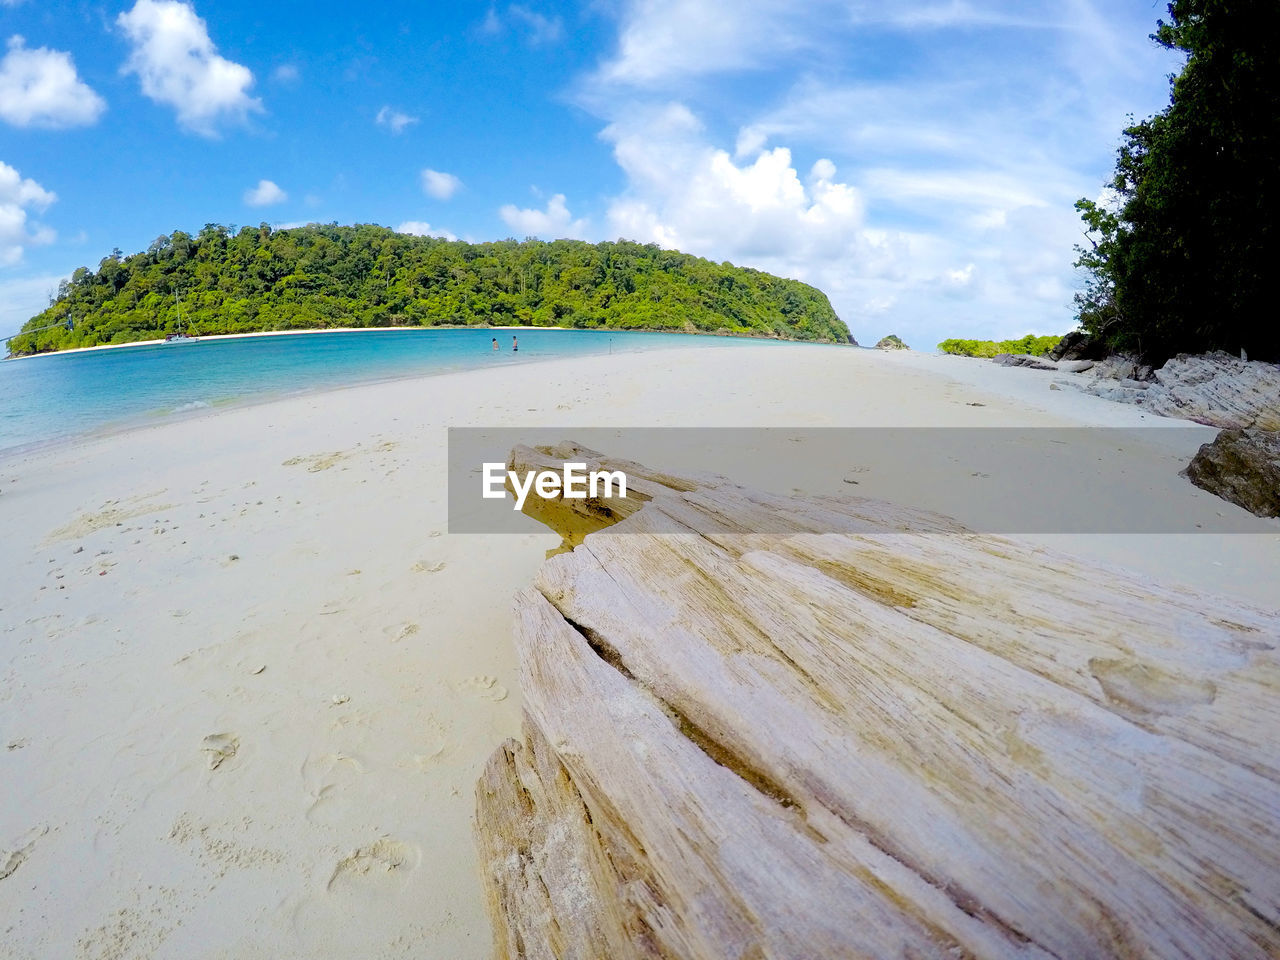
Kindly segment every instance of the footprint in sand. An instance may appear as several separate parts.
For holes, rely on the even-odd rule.
[[[336,805],[340,807],[346,788],[353,784],[364,775],[365,767],[357,757],[339,753],[306,757],[300,771],[306,793],[310,800],[304,817],[310,822],[324,822],[341,816],[341,808],[337,812],[329,810]]]
[[[278,851],[242,844],[239,839],[250,822],[247,817],[238,824],[227,822],[212,822],[204,823],[194,820],[190,814],[184,813],[177,818],[167,838],[186,848],[208,866],[217,865],[214,869],[219,879],[231,871],[282,863],[285,857]]]
[[[307,471],[313,473],[327,470],[352,458],[363,454],[384,453],[393,450],[398,444],[394,441],[385,441],[372,448],[364,449],[362,444],[357,444],[355,448],[348,450],[316,453],[309,455],[298,455],[282,462],[282,467],[306,465]]]
[[[327,470],[349,458],[352,454],[346,451],[336,451],[332,452],[296,456],[282,462],[282,466],[294,466],[305,465],[308,472],[314,473]]]
[[[392,625],[384,628],[383,633],[390,637],[390,642],[397,643],[417,634],[421,628],[417,622],[405,622],[398,625]]]
[[[450,745],[445,729],[440,723],[433,718],[429,718],[426,723],[422,732],[422,740],[423,752],[412,754],[412,760],[419,770],[425,771],[434,765],[441,759]]]
[[[457,692],[491,702],[499,702],[505,700],[508,695],[507,689],[498,682],[496,677],[485,675],[478,675],[455,682],[454,687]]]
[[[202,743],[202,749],[206,754],[209,770],[216,770],[226,761],[235,756],[238,750],[240,741],[236,735],[229,733],[219,733],[206,736]]]
[[[335,790],[335,784],[324,784],[310,795],[312,801],[306,810],[305,817],[309,822],[314,822],[318,815],[317,812],[321,805],[332,796]]]
[[[125,520],[172,509],[175,505],[154,502],[165,490],[121,500],[106,501],[97,512],[83,513],[47,535],[46,542],[80,538],[100,530],[122,525]]]
[[[48,826],[40,826],[29,831],[17,840],[12,849],[0,852],[0,881],[7,879],[27,860],[38,839],[48,832]]]
[[[446,568],[446,563],[442,561],[429,564],[421,561],[415,563],[411,569],[413,572],[422,573],[436,573],[441,571]]]
[[[385,835],[366,847],[357,849],[337,863],[326,889],[333,890],[337,885],[349,883],[372,882],[380,877],[411,872],[417,865],[419,854],[417,848]]]

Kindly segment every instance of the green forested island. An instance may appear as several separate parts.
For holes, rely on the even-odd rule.
[[[181,231],[157,238],[146,251],[125,257],[117,250],[100,262],[96,271],[81,267],[61,287],[49,308],[29,321],[9,345],[14,355],[155,339],[179,330],[179,319],[194,335],[347,327],[482,325],[531,325],[721,333],[842,342],[850,335],[822,292],[804,283],[629,241],[605,242],[514,240],[477,244],[402,234],[380,226],[321,224],[275,231],[265,224],[238,230],[210,223],[194,236]]]

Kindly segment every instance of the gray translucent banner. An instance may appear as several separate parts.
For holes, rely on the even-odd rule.
[[[646,520],[659,513],[677,515],[666,526],[631,522],[618,529],[712,533],[885,532],[886,510],[860,507],[867,499],[938,514],[973,532],[1006,534],[1157,533],[1278,533],[1280,522],[1256,517],[1192,485],[1181,473],[1199,448],[1217,434],[1212,428],[1179,425],[1144,428],[450,428],[449,433],[449,533],[545,533],[546,527],[518,510],[504,469],[512,450],[574,443],[617,461],[632,461],[650,473],[693,479],[671,511],[648,510]],[[748,489],[753,500],[730,517],[718,511],[707,490],[725,484]],[[614,518],[616,501],[590,495],[584,478],[580,488],[589,494],[570,505],[585,516]],[[797,516],[791,507],[802,499],[812,501]],[[638,484],[652,494],[653,482],[639,479]],[[529,499],[538,496],[533,484],[526,487]],[[636,512],[637,502],[621,512]]]

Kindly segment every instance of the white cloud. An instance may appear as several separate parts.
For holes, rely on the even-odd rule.
[[[789,275],[816,280],[823,272],[856,259],[870,269],[884,245],[865,230],[865,203],[859,190],[837,179],[836,165],[823,158],[814,164],[808,184],[801,180],[786,146],[761,151],[751,163],[737,163],[727,152],[707,144],[700,123],[684,105],[673,105],[611,125],[601,136],[613,144],[615,157],[627,177],[628,189],[611,203],[608,213],[611,234],[678,248],[714,258],[764,265]]]
[[[838,313],[864,338],[869,335],[860,322],[886,323],[930,346],[928,323],[967,324],[970,318],[948,320],[944,311],[983,302],[1000,322],[1027,324],[1027,315],[1066,309],[1071,300],[1058,251],[1070,248],[1069,232],[1074,214],[1066,200],[1056,208],[1025,183],[1009,175],[980,171],[899,171],[883,168],[862,171],[856,183],[828,157],[818,157],[802,177],[788,147],[751,148],[748,161],[710,143],[699,120],[682,104],[637,111],[603,131],[628,184],[608,207],[609,235],[632,238],[761,269],[814,284],[828,294]],[[871,202],[900,204],[917,218],[942,211],[933,227],[887,228],[877,225],[869,209]]]
[[[45,48],[27,49],[23,37],[15,35],[8,41],[8,52],[0,63],[0,118],[17,127],[65,128],[93,124],[107,107],[105,101],[79,78],[70,54]]]
[[[1030,183],[1010,173],[980,169],[972,169],[907,171],[890,169],[872,169],[865,172],[864,179],[867,190],[880,198],[907,206],[934,207],[939,203],[978,207],[1011,209],[1023,206],[1045,206],[1044,183]]]
[[[1113,36],[1087,0],[899,0],[891,4],[878,0],[811,0],[803,5],[790,0],[737,0],[730,16],[720,0],[623,0],[617,49],[593,78],[599,82],[668,89],[678,81],[726,73],[771,70],[795,55],[833,54],[839,61],[850,57],[849,37],[872,31],[919,32],[983,28],[1072,31],[1087,36],[1096,49]]]
[[[508,23],[523,33],[530,45],[537,46],[558,42],[563,34],[563,22],[559,16],[546,16],[525,5],[514,4],[507,7],[505,15],[500,15],[496,7],[490,6],[480,28],[482,33],[493,35],[501,34]]]
[[[274,69],[271,74],[271,79],[278,83],[287,84],[291,84],[297,81],[300,77],[300,72],[297,66],[292,64],[281,64]]]
[[[272,181],[262,178],[255,187],[245,191],[243,198],[244,203],[250,206],[259,207],[274,205],[287,201],[288,194]]]
[[[538,45],[550,43],[560,40],[562,33],[562,22],[559,16],[547,17],[523,5],[511,5],[508,9],[508,16],[522,25],[531,44]]]
[[[462,186],[462,181],[452,173],[442,172],[428,168],[421,171],[421,179],[423,190],[431,197],[441,200],[449,200]]]
[[[28,225],[28,212],[41,212],[57,200],[56,194],[43,188],[34,179],[22,178],[16,169],[0,160],[0,265],[10,265],[20,262],[26,245],[50,243],[57,237],[52,230],[39,224]]]
[[[1055,23],[1052,16],[1057,12],[1045,4],[1029,3],[1024,0],[948,0],[944,2],[908,2],[890,6],[869,0],[851,4],[848,11],[852,22],[861,25],[879,25],[910,30],[936,30],[957,27],[992,26],[1009,27],[1030,27],[1061,26],[1070,18],[1062,17],[1063,23]]]
[[[219,55],[205,24],[190,4],[176,0],[137,0],[132,9],[119,15],[117,22],[126,34],[133,48],[122,72],[137,74],[143,93],[154,101],[175,107],[180,125],[192,131],[205,136],[216,136],[218,123],[225,121],[245,122],[250,114],[262,110],[261,100],[248,95],[254,79],[250,70]]]
[[[575,101],[601,118],[626,184],[606,210],[611,235],[629,236],[802,279],[821,288],[858,337],[879,337],[882,324],[925,347],[947,336],[1011,336],[1034,328],[1067,330],[1072,324],[1073,246],[1082,236],[1074,199],[1095,194],[1110,170],[1126,114],[1158,111],[1167,100],[1166,75],[1176,60],[1147,41],[1156,13],[1084,0],[823,0],[801,5],[784,0],[741,0],[730,18],[717,0],[617,0],[618,39],[613,51],[575,85]],[[727,137],[704,130],[697,115],[715,117],[715,129],[737,131]],[[885,49],[908,51],[886,66]]]
[[[388,106],[383,106],[378,112],[375,118],[376,125],[387,127],[394,134],[400,134],[407,127],[419,122],[419,118],[405,113]]]
[[[837,169],[831,160],[824,158],[820,158],[813,165],[810,172],[810,180],[813,181],[833,180],[837,174]]]
[[[536,236],[547,240],[565,238],[584,238],[588,230],[588,221],[584,219],[574,220],[568,209],[565,194],[556,194],[550,198],[544,210],[519,208],[512,204],[506,204],[500,208],[499,213],[504,222],[520,237]]]
[[[452,241],[458,238],[449,231],[433,227],[429,223],[422,221],[405,221],[396,227],[396,232],[414,236],[437,237]]]
[[[602,67],[598,79],[604,83],[667,87],[680,80],[718,72],[761,69],[773,57],[811,44],[801,29],[809,10],[786,0],[738,0],[730,16],[722,4],[705,0],[635,0],[627,5],[615,56]]]
[[[735,158],[742,159],[754,156],[762,150],[767,142],[768,136],[766,132],[754,126],[744,127],[739,131],[735,145]]]

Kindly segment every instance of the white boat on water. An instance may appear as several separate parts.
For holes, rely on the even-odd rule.
[[[180,295],[175,287],[175,298],[177,303],[178,317],[178,327],[175,333],[167,334],[164,339],[164,343],[169,344],[175,344],[192,343],[196,342],[199,338],[188,334],[183,329]]]

